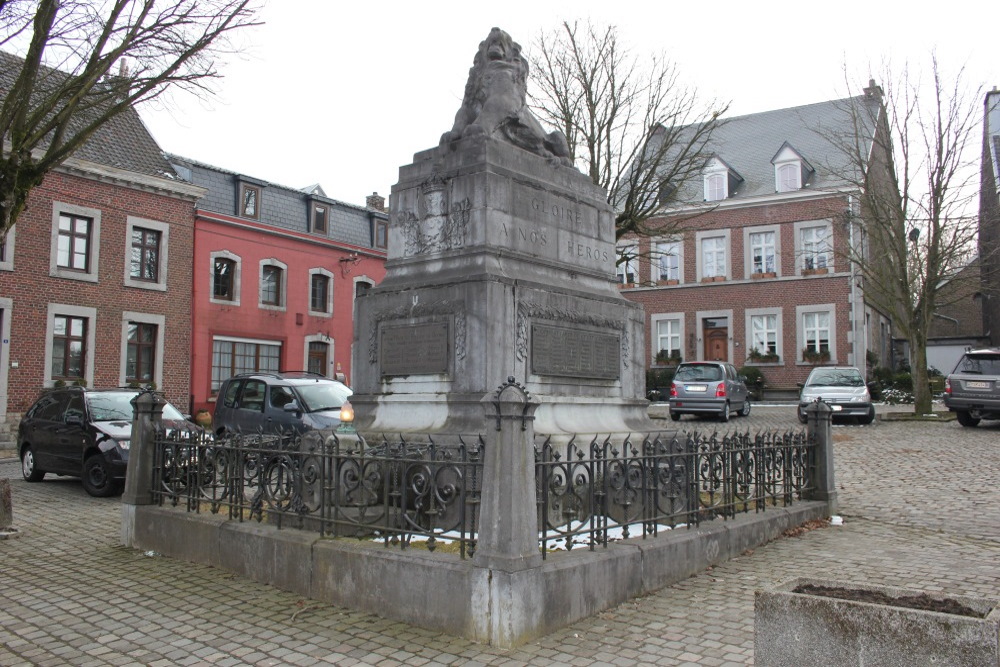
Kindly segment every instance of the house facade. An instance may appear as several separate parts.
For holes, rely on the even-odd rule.
[[[768,388],[790,392],[819,364],[858,366],[865,373],[872,364],[890,364],[891,322],[866,301],[861,273],[849,257],[863,245],[863,229],[857,198],[844,175],[850,166],[826,133],[851,127],[850,104],[879,104],[874,87],[860,97],[731,118],[713,133],[701,183],[686,184],[682,201],[698,203],[669,207],[648,226],[662,233],[619,241],[618,280],[625,296],[646,308],[647,367],[671,366],[679,360],[722,360],[762,370]]]
[[[984,334],[990,346],[1000,346],[1000,92],[995,88],[985,95],[983,148],[981,163],[981,177],[979,219],[979,255],[981,263],[981,290],[979,295],[982,309]]]
[[[194,204],[204,191],[173,177],[173,170],[135,112],[131,110],[106,124],[77,152],[30,193],[27,207],[0,247],[0,418],[9,439],[22,415],[44,388],[80,382],[95,388],[154,384],[183,411],[189,404],[191,334],[191,270],[193,254]]]
[[[212,410],[221,382],[237,373],[255,371],[310,371],[350,382],[353,329],[353,304],[355,295],[377,284],[384,276],[388,223],[383,199],[374,193],[363,208],[328,198],[319,185],[295,189],[170,154],[169,159],[181,179],[207,190],[196,207],[192,272],[193,313],[191,359],[192,410]]]

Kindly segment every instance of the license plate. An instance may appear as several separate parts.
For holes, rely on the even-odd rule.
[[[987,382],[983,381],[965,381],[965,387],[971,389],[989,389],[991,385]]]
[[[685,385],[685,390],[689,392],[705,392],[707,389],[707,387],[703,385]]]

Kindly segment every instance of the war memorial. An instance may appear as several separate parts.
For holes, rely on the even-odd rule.
[[[356,299],[353,371],[356,433],[340,431],[267,448],[260,438],[188,445],[157,433],[157,396],[145,393],[140,399],[123,510],[123,544],[218,567],[301,595],[504,647],[513,646],[686,577],[774,538],[790,527],[830,514],[836,507],[828,415],[817,405],[807,435],[696,438],[687,433],[663,432],[648,417],[643,391],[643,310],[621,297],[615,285],[614,216],[603,191],[572,166],[563,135],[545,132],[525,104],[527,64],[511,37],[495,27],[475,54],[461,109],[436,146],[416,154],[392,190],[388,257],[384,282]],[[453,537],[459,552],[433,547]]]

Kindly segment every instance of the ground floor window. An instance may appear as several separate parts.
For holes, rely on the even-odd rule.
[[[777,354],[777,315],[755,315],[750,317],[751,327],[751,349],[762,355]]]
[[[665,319],[657,322],[656,334],[657,336],[657,353],[658,361],[661,357],[668,358],[679,358],[682,356],[681,351],[681,323],[679,319]]]
[[[213,340],[213,349],[211,391],[213,395],[217,394],[223,381],[236,374],[259,371],[278,372],[280,368],[281,345],[277,342],[218,337]]]
[[[127,383],[149,383],[154,382],[157,338],[157,325],[148,323],[129,322],[127,326],[127,346],[125,379]]]
[[[76,381],[85,378],[86,362],[87,318],[56,314],[53,319],[51,374],[52,380]]]
[[[830,353],[830,312],[808,312],[803,314],[803,332],[805,343],[805,348],[816,353]]]

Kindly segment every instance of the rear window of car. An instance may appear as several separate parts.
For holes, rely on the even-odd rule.
[[[807,382],[808,386],[816,386],[859,387],[864,386],[865,383],[858,370],[854,369],[842,370],[844,369],[818,369],[813,371]]]
[[[991,375],[1000,375],[1000,354],[978,354],[974,355],[965,355],[960,361],[954,372],[957,373]]]
[[[698,364],[700,365],[680,366],[677,371],[674,378],[675,380],[692,381],[718,381],[723,379],[723,372],[720,366],[707,364]]]

